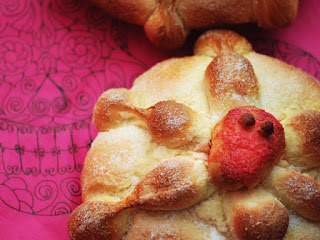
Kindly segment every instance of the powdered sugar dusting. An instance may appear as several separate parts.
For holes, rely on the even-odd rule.
[[[217,63],[217,67],[221,66],[225,67],[222,69],[218,69],[218,74],[216,77],[217,81],[230,83],[234,82],[235,77],[237,81],[245,82],[246,78],[244,77],[242,78],[238,76],[241,72],[245,72],[248,71],[248,63],[246,63],[245,59],[234,54],[229,54],[231,55],[226,55],[222,58],[218,58]]]
[[[208,233],[204,236],[204,240],[226,240],[226,238],[222,235],[220,234],[216,228],[211,225],[204,223],[205,222],[195,221],[196,225],[202,229],[206,229],[206,230]]]
[[[294,194],[296,198],[299,198],[297,200],[302,200],[302,201],[306,200],[310,200],[317,196],[318,195],[320,195],[320,189],[318,185],[314,181],[310,180],[305,175],[298,175],[298,174],[294,176],[285,181],[285,184],[290,187],[288,190],[289,191],[293,194]],[[302,197],[303,197],[303,199],[299,199]],[[299,193],[298,195],[296,194]]]
[[[164,129],[167,131],[173,132],[179,130],[181,131],[184,124],[185,126],[189,120],[188,111],[186,106],[175,102],[169,101],[165,101],[159,103],[154,106],[152,117],[153,117],[153,121],[151,121],[152,126],[156,127],[157,128]]]
[[[174,236],[174,239],[183,239],[188,238],[186,239],[209,240],[225,240],[226,238],[218,232],[214,226],[205,223],[199,220],[192,216],[188,210],[184,210],[179,212],[173,211],[168,211],[162,214],[159,226],[151,232],[151,239],[163,239],[167,240],[169,237],[167,236]]]
[[[297,215],[294,211],[290,210],[288,210],[289,214],[290,214],[288,231],[288,235],[293,236],[298,235],[301,237],[306,237],[308,240],[311,235],[314,239],[320,239],[320,224],[316,222],[310,221]]]
[[[81,223],[82,224],[78,227],[83,231],[89,226],[93,226],[95,227],[99,226],[100,220],[100,219],[92,216],[94,215],[92,209],[89,208],[88,205],[86,205],[79,211],[78,215],[78,219],[77,219],[79,223]]]
[[[246,70],[248,68],[248,64],[241,58],[239,58],[237,63],[236,63],[234,67],[236,71],[237,70],[240,71],[242,70]]]
[[[178,110],[176,109],[175,108],[173,112],[168,112],[167,115],[167,125],[166,127],[172,130],[175,129],[180,126],[184,124],[188,121],[188,117],[186,115],[178,114]]]
[[[111,102],[117,102],[124,101],[126,96],[125,96],[123,92],[121,92],[113,91],[112,94],[108,95],[108,100]]]
[[[97,137],[96,141],[93,145],[97,152],[91,159],[87,167],[90,172],[91,178],[94,180],[89,182],[85,177],[83,181],[86,188],[91,187],[87,185],[100,183],[104,186],[110,187],[119,191],[131,188],[136,185],[148,170],[148,161],[146,157],[146,153],[150,145],[151,137],[144,130],[134,126],[123,125],[123,126],[116,129],[112,129],[107,132],[100,133]],[[141,168],[142,165],[146,166],[145,168]]]

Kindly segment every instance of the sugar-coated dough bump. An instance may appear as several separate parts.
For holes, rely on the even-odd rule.
[[[205,33],[196,43],[195,56],[170,59],[157,64],[136,79],[131,89],[111,89],[102,94],[98,100],[93,115],[93,122],[100,132],[93,142],[85,160],[81,178],[83,203],[72,212],[69,221],[69,235],[71,239],[138,240],[149,239],[220,240],[311,240],[320,239],[320,173],[319,156],[320,84],[311,76],[296,68],[278,60],[254,52],[246,39],[231,31],[218,30]],[[162,1],[163,13],[167,13],[172,1]],[[267,1],[255,1],[258,5],[270,10]],[[136,9],[139,14],[148,10],[141,7]],[[112,4],[122,4],[126,0],[122,0]],[[269,3],[281,4],[274,0]],[[282,1],[283,5],[292,1]]]
[[[128,227],[130,214],[131,210],[122,210],[122,206],[117,204],[110,204],[102,202],[88,202],[90,203],[83,204],[76,208],[72,213],[70,217],[68,225],[69,231],[70,240],[104,239],[108,239],[112,240],[121,239],[127,230]]]
[[[134,192],[133,199],[140,208],[158,210],[174,210],[186,208],[196,203],[210,195],[212,192],[212,188],[208,172],[208,171],[201,160],[196,161],[186,158],[178,158],[174,159],[170,159],[163,162],[158,165],[147,174],[137,185]]]
[[[252,51],[252,47],[248,40],[232,31],[220,30],[214,31],[208,31],[201,35],[195,44],[194,49],[194,55],[204,55],[214,57],[223,52],[237,53],[243,55],[248,53]]]
[[[235,240],[254,240],[263,239],[282,240],[286,233],[289,223],[289,215],[285,207],[269,193],[259,188],[257,189],[226,193],[224,204],[224,208],[227,216],[227,221],[230,227],[230,231],[231,231]]]
[[[212,98],[211,108],[220,111],[223,115],[233,108],[241,106],[252,105],[257,105],[259,102],[259,89],[257,80],[252,65],[246,58],[239,54],[232,52],[222,52],[212,60],[212,61],[208,66],[205,73],[205,78],[206,88],[208,92],[207,94]]]
[[[286,145],[285,159],[291,163],[297,166],[302,167],[306,169],[320,166],[320,111],[310,110],[304,110],[284,120],[283,123],[285,127]]]
[[[164,101],[156,104],[151,107],[147,109],[147,115],[149,131],[159,143],[163,143],[167,145],[171,145],[172,147],[177,146],[190,142],[192,137],[188,130],[192,125],[193,111],[185,105],[177,103],[173,101]]]
[[[307,219],[318,221],[320,221],[320,184],[309,176],[305,175],[295,172],[283,169],[279,167],[275,167],[266,182],[271,191],[278,196],[285,205],[292,209],[299,214]]]

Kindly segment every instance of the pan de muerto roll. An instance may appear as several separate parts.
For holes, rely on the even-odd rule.
[[[205,239],[268,240],[298,240],[320,240],[320,84],[308,74],[279,60],[256,53],[246,39],[233,32],[220,30],[207,32],[199,38],[195,45],[194,56],[170,59],[156,65],[136,79],[131,89],[110,89],[101,95],[94,109],[93,120],[96,128],[100,131],[86,157],[82,177],[83,203],[72,212],[69,221],[69,235],[71,239],[149,239],[173,239],[194,240]]]
[[[125,21],[143,26],[146,34],[150,41],[158,47],[166,49],[173,49],[182,46],[190,30],[195,29],[207,28],[213,26],[231,25],[252,22],[263,28],[280,28],[290,26],[293,22],[296,16],[298,7],[298,0],[195,0],[106,0],[91,0],[112,16]]]

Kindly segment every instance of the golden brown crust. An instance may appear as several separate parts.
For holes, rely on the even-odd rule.
[[[320,111],[310,110],[304,110],[290,117],[284,121],[286,128],[286,137],[287,147],[286,152],[285,159],[294,165],[306,168],[319,167],[320,165]]]
[[[188,129],[192,124],[192,118],[195,113],[189,108],[183,104],[180,104],[173,101],[163,101],[158,103],[147,109],[147,117],[149,130],[153,137],[155,138],[157,142],[172,146],[178,146],[190,142],[190,135]]]
[[[197,202],[205,196],[210,194],[209,179],[207,169],[201,161],[196,162],[193,160],[185,158],[177,158],[175,159],[171,159],[161,163],[149,172],[136,187],[132,197],[134,198],[138,207],[146,209],[161,210],[175,210],[187,208]],[[198,173],[202,173],[199,177]]]
[[[180,14],[183,18],[187,26],[191,28],[206,28],[211,26],[232,25],[230,24],[244,23],[252,21],[251,15],[252,11],[252,0],[236,0],[231,1],[229,0],[225,1],[211,0],[200,0],[196,1],[188,0],[183,1],[179,1],[178,10]]]
[[[244,23],[253,22],[264,28],[275,28],[286,27],[292,24],[296,16],[298,7],[298,0],[289,0],[285,1],[281,0],[226,0],[222,1],[218,0],[200,0],[196,1],[188,0],[162,0],[158,1],[142,0],[137,1],[127,0],[92,0],[108,13],[112,16],[128,22],[143,25],[146,33],[151,42],[158,47],[166,49],[171,49],[181,47],[184,42],[189,31],[188,29],[197,28],[206,28],[212,26],[217,26]]]
[[[233,233],[236,239],[243,240],[282,240],[287,231],[288,221],[289,223],[289,218],[284,206],[278,204],[268,203],[270,204],[261,205],[256,209],[250,209],[246,208],[242,209],[235,209],[236,215],[234,218],[234,225],[237,226]]]
[[[124,121],[131,118],[139,118],[139,109],[135,108],[132,103],[132,99],[130,97],[130,92],[126,89],[118,88],[120,89],[111,89],[103,93],[99,98],[95,106],[93,114],[93,122],[96,128],[100,131],[105,131],[112,128],[116,127]]]
[[[207,56],[214,57],[223,52],[232,52],[237,53],[243,55],[251,51],[252,51],[252,47],[250,43],[243,37],[236,33],[232,31],[224,30],[216,30],[214,31],[208,31],[201,35],[195,44],[194,49],[194,55],[203,55]]]
[[[234,92],[241,95],[248,95],[248,98],[256,98],[256,95],[258,95],[258,89],[257,80],[255,76],[253,68],[249,61],[244,57],[236,53],[222,53],[215,57],[209,65],[206,71],[206,79],[210,79],[210,90],[214,98],[217,98],[222,101],[226,98],[229,92],[233,93]]]
[[[232,52],[222,52],[212,60],[212,61],[208,66],[205,73],[205,82],[211,94],[213,108],[226,114],[228,110],[241,106],[252,105],[257,105],[258,103],[259,89],[256,77],[252,66],[247,59],[239,54]]]
[[[265,184],[268,184],[268,186],[281,200],[284,204],[295,211],[302,216],[308,219],[318,221],[320,220],[320,184],[309,176],[277,167],[273,170]]]
[[[233,193],[227,193],[225,197],[224,208],[227,213],[229,226],[235,240],[282,240],[285,235],[286,234],[289,222],[289,216],[285,207],[268,193],[260,189],[249,190]]]
[[[290,26],[293,22],[297,13],[298,0],[285,1],[277,0],[259,0],[254,2],[254,17],[258,25],[259,26],[265,28],[272,28],[285,27]]]
[[[110,204],[102,202],[90,202],[81,205],[74,210],[71,215],[68,222],[69,236],[71,240],[106,239],[115,240],[120,239],[124,235],[127,230],[129,221],[129,211],[121,211],[123,206],[116,204]]]
[[[163,49],[173,49],[181,47],[185,41],[189,31],[185,26],[182,21],[175,9],[175,1],[173,1],[169,4],[165,1],[159,1],[156,9],[144,24],[144,29],[147,36],[152,43],[156,46]]]
[[[146,109],[136,107],[130,92],[126,89],[111,89],[100,96],[94,109],[93,118],[93,123],[98,130],[102,132],[118,127],[125,124],[129,121],[143,128],[147,128],[155,141],[170,148],[178,147],[188,143],[193,140],[197,134],[192,131],[195,124],[194,118],[197,118],[197,113],[187,106],[183,104],[168,100],[159,102],[152,106]],[[198,143],[196,142],[193,147],[194,149]]]

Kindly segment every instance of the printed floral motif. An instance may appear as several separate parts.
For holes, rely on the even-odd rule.
[[[0,40],[0,72],[7,74],[14,74],[18,72],[22,72],[23,71],[28,67],[30,59],[30,49],[24,42],[17,38],[3,38],[1,39]]]
[[[89,67],[95,64],[100,58],[101,46],[93,34],[91,34],[84,32],[72,32],[65,37],[62,42],[60,49],[61,58],[68,64],[74,67]]]
[[[24,11],[28,9],[30,2],[29,0],[2,0],[0,6],[0,11],[4,16],[11,17],[16,17],[22,14],[23,14]]]
[[[129,87],[133,77],[143,72],[148,66],[133,56],[127,48],[125,52],[118,46],[119,40],[114,40],[111,34],[107,35],[105,30],[116,23],[104,15],[101,10],[85,1],[63,0],[35,0],[31,1],[13,0],[0,0],[0,133],[0,200],[8,207],[18,211],[35,215],[59,215],[69,213],[81,202],[80,174],[84,158],[96,133],[91,118],[93,107],[99,95],[109,87],[108,81],[119,81],[118,86]],[[114,64],[120,65],[109,75],[105,75],[105,67]],[[121,45],[126,45],[127,37],[125,30],[121,41]],[[115,51],[123,57],[117,59],[112,55]],[[121,74],[121,78],[114,79],[113,75]]]

